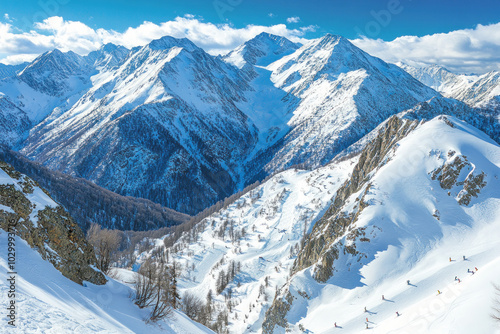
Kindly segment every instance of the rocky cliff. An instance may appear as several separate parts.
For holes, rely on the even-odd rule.
[[[13,232],[40,253],[41,257],[51,263],[65,276],[75,282],[82,285],[84,280],[98,285],[106,283],[104,275],[96,269],[96,259],[93,248],[85,239],[83,232],[64,209],[58,204],[52,200],[47,192],[39,187],[37,183],[19,172],[9,165],[0,160],[0,225],[3,230]]]

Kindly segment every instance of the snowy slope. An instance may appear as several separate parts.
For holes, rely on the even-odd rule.
[[[18,310],[17,328],[13,329],[5,324],[0,327],[0,333],[82,333],[178,333],[182,334],[209,333],[213,332],[193,322],[180,312],[175,311],[173,317],[155,324],[147,324],[143,321],[148,315],[148,309],[139,309],[128,296],[133,292],[131,288],[127,285],[111,279],[104,285],[100,286],[87,283],[83,286],[77,284],[64,277],[49,263],[43,260],[37,252],[32,249],[22,239],[17,239],[16,248],[17,260],[16,303]],[[0,258],[0,272],[3,278],[7,275],[7,262],[4,251]],[[0,294],[3,301],[7,300],[7,286],[3,283],[0,287]],[[0,234],[0,244],[7,245],[7,234],[2,230]]]
[[[72,52],[63,53],[57,49],[43,54],[36,58],[33,62],[12,66],[0,64],[0,94],[3,100],[2,104],[10,106],[1,112],[5,114],[14,108],[19,115],[14,118],[10,112],[9,120],[2,123],[6,128],[11,127],[3,142],[9,146],[15,146],[23,139],[27,138],[27,131],[46,118],[48,114],[58,115],[69,109],[92,85],[90,77],[96,73],[113,68],[123,60],[129,51],[123,47],[108,44],[84,57],[78,55]],[[26,122],[26,117],[29,121],[28,126],[24,126]]]
[[[420,125],[397,143],[351,194],[341,202],[340,216],[326,216],[315,227],[307,242],[313,246],[316,238],[328,235],[344,215],[355,214],[347,229],[336,238],[324,251],[332,256],[333,274],[322,277],[322,283],[313,278],[325,269],[325,260],[321,257],[313,265],[298,271],[284,287],[275,302],[289,300],[290,309],[284,314],[292,331],[299,333],[299,324],[314,333],[333,333],[340,329],[333,328],[335,322],[347,333],[365,331],[368,316],[368,327],[379,333],[441,333],[445,331],[456,333],[493,333],[496,326],[491,317],[493,282],[497,281],[500,249],[498,230],[500,226],[500,147],[481,132],[461,121],[449,117],[435,119]],[[265,316],[267,324],[272,324],[276,309]],[[276,325],[267,328],[277,333],[286,332],[283,327]],[[293,271],[297,272],[297,263],[303,263],[306,255],[301,253]],[[480,269],[474,274],[467,273],[467,269]],[[462,282],[454,281],[456,275]],[[443,293],[436,296],[438,289]],[[468,260],[461,260],[464,254]],[[396,310],[402,315],[397,317]],[[412,285],[406,285],[408,279]]]
[[[357,159],[351,159],[336,165],[329,165],[313,171],[295,170],[288,170],[272,177],[267,182],[248,193],[224,210],[204,220],[196,228],[198,237],[186,235],[168,250],[182,267],[182,276],[179,282],[182,293],[189,292],[197,296],[205,303],[208,290],[213,291],[216,308],[227,309],[224,296],[231,288],[234,306],[229,314],[229,328],[231,333],[255,332],[260,329],[265,312],[272,302],[275,289],[285,283],[288,272],[293,261],[289,251],[296,252],[298,243],[327,206],[334,192],[346,178]],[[231,261],[241,263],[241,270],[220,296],[216,292],[217,280],[221,270],[228,271]],[[260,293],[261,285],[265,285],[266,276],[270,284],[265,289],[265,296]],[[163,247],[163,241],[157,240],[157,247]],[[140,261],[144,260],[146,254],[139,256]]]
[[[7,325],[7,318],[4,313],[2,320],[6,322],[0,326],[0,333],[181,333],[213,333],[188,319],[182,313],[175,311],[173,317],[155,324],[147,324],[143,321],[148,317],[150,310],[137,308],[130,297],[134,292],[131,287],[110,278],[106,281],[103,274],[95,268],[96,260],[92,247],[85,241],[83,234],[65,211],[35,182],[13,169],[10,165],[0,162],[0,243],[6,250],[0,256],[0,274],[3,278],[15,276],[15,299],[11,296],[10,286],[4,283],[0,284],[0,297],[3,303],[15,300],[17,313],[16,328]],[[12,228],[7,227],[7,221],[16,221],[14,247],[6,231],[12,232]],[[12,266],[12,258],[8,259],[15,252],[14,268]],[[7,253],[7,246],[15,248]]]
[[[398,65],[418,80],[448,97],[454,98],[464,102],[474,107],[498,107],[500,99],[500,73],[495,71],[489,72],[482,75],[474,75],[456,74],[449,71],[443,67],[435,65],[420,67],[413,67],[399,62]]]
[[[17,65],[8,65],[0,63],[0,79],[2,79],[16,75],[16,74],[24,69],[29,63],[25,62]]]
[[[39,122],[49,114],[55,108],[72,102],[68,100],[73,95],[90,86],[90,82],[89,77],[92,69],[87,63],[84,58],[72,52],[64,53],[56,49],[56,50],[44,53],[37,58],[14,77],[7,78],[0,81],[0,91],[9,97],[16,106],[24,111],[35,124]]]

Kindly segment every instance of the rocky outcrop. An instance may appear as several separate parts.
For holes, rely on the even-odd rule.
[[[448,159],[442,166],[437,168],[430,173],[432,180],[439,180],[440,188],[448,190],[448,196],[454,196],[458,203],[465,206],[469,205],[473,197],[477,197],[480,192],[486,185],[485,176],[487,175],[482,171],[478,173],[473,164],[469,162],[466,156],[458,154],[454,151],[449,151],[447,155]]]
[[[315,273],[315,279],[322,282],[328,280],[333,274],[333,261],[338,258],[339,253],[345,251],[354,255],[358,255],[353,242],[348,248],[341,243],[334,244],[336,240],[347,232],[352,235],[351,239],[363,234],[355,229],[349,230],[356,221],[358,216],[368,204],[363,200],[370,187],[369,174],[376,169],[384,165],[390,157],[388,155],[395,147],[396,142],[403,138],[418,125],[417,121],[402,120],[393,116],[381,130],[378,135],[362,152],[358,163],[353,170],[351,178],[345,182],[335,195],[333,203],[328,209],[324,215],[315,225],[293,267],[292,274],[316,264]],[[359,197],[355,199],[354,208],[348,212],[343,209],[351,195],[360,192]]]
[[[65,276],[78,284],[82,284],[86,281],[96,284],[105,284],[106,280],[103,274],[95,269],[96,259],[93,248],[85,239],[83,232],[64,209],[59,205],[50,199],[49,195],[34,181],[17,171],[9,165],[0,160],[0,227],[6,231],[13,232],[19,237],[24,240],[46,260],[50,262]]]

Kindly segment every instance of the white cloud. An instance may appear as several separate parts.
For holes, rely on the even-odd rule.
[[[1,60],[1,63],[8,65],[14,65],[26,62],[30,62],[34,60],[40,54],[19,54],[17,55],[11,55],[6,57]]]
[[[228,24],[213,24],[188,15],[158,24],[146,22],[136,27],[131,27],[122,32],[103,29],[94,29],[78,21],[68,21],[56,16],[48,18],[41,22],[35,23],[34,29],[28,32],[21,32],[11,22],[0,23],[0,62],[13,64],[32,59],[43,52],[57,48],[63,51],[71,50],[82,55],[97,49],[102,45],[109,42],[130,48],[147,44],[152,40],[168,35],[178,38],[186,37],[211,54],[224,54],[263,31],[286,37],[295,42],[305,43],[307,35],[316,31],[318,26],[303,26],[296,29],[289,29],[284,23],[270,26],[250,25],[243,28],[236,28]],[[407,63],[438,64],[446,67],[453,71],[483,73],[490,70],[500,70],[500,23],[488,25],[479,25],[474,28],[424,36],[403,36],[391,41],[384,41],[380,39],[359,38],[351,41],[356,45],[371,54],[390,62],[402,61]]]
[[[268,13],[268,15],[270,18],[274,18],[276,15],[273,13]]]
[[[286,19],[287,23],[298,23],[300,21],[300,17],[290,17]]]
[[[309,26],[297,29],[289,29],[283,24],[269,26],[249,25],[243,28],[235,28],[228,24],[221,24],[217,25],[201,21],[188,14],[184,17],[177,17],[176,19],[158,24],[146,22],[136,27],[131,27],[123,32],[103,29],[93,29],[79,21],[66,21],[62,17],[54,16],[34,24],[34,29],[29,32],[20,32],[9,23],[0,23],[0,54],[6,55],[0,61],[4,63],[15,63],[17,59],[21,61],[40,53],[57,48],[63,51],[71,50],[82,55],[97,49],[102,45],[110,42],[130,48],[147,44],[152,40],[168,35],[178,38],[187,38],[211,54],[221,54],[226,53],[242,43],[262,32],[266,32],[286,37],[295,42],[305,42],[304,37],[308,32],[313,31]]]
[[[500,70],[500,23],[488,25],[478,25],[473,29],[466,29],[449,32],[423,36],[403,36],[391,41],[384,41],[380,39],[371,39],[364,37],[351,41],[357,46],[369,53],[391,63],[401,61],[409,63],[432,64],[438,64],[456,72],[471,73],[484,73],[491,70]]]
[[[320,27],[316,25],[308,25],[310,26],[301,27],[300,30],[305,33],[310,32],[314,32]]]

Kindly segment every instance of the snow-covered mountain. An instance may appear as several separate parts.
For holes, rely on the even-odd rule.
[[[92,84],[90,77],[104,69],[110,69],[120,63],[129,52],[125,47],[108,44],[84,57],[78,55],[72,52],[63,53],[57,49],[43,54],[36,58],[33,62],[12,66],[3,65],[0,69],[0,78],[0,90],[2,99],[6,99],[1,104],[12,106],[0,111],[5,116],[13,107],[23,112],[22,117],[4,123],[6,127],[10,127],[12,135],[2,138],[2,144],[12,147],[16,147],[21,139],[26,139],[27,131],[50,115],[56,117],[70,108]],[[19,127],[18,123],[26,121],[26,116],[31,124],[27,127]]]
[[[276,170],[292,165],[306,162],[311,165],[319,165],[331,160],[333,156],[369,132],[381,122],[397,112],[410,108],[419,102],[426,101],[439,94],[416,80],[398,67],[371,56],[355,46],[343,37],[328,34],[305,45],[292,54],[284,57],[268,66],[272,72],[271,79],[276,86],[287,92],[291,105],[289,124],[291,131],[283,138],[283,142],[265,169]]]
[[[0,82],[0,91],[10,103],[24,112],[33,125],[28,138],[19,146],[22,153],[50,168],[84,178],[119,194],[146,198],[181,212],[193,214],[276,171],[298,164],[317,166],[324,164],[391,116],[435,97],[441,98],[439,93],[416,80],[400,68],[367,54],[340,36],[328,35],[300,46],[282,37],[262,33],[223,57],[213,57],[186,39],[165,37],[131,50],[109,44],[83,58],[73,53],[49,52],[39,57],[16,76]],[[17,143],[26,137],[25,133],[17,132]]]
[[[438,333],[450,330],[457,333],[477,332],[493,332],[496,325],[490,316],[494,301],[485,302],[494,291],[491,280],[498,275],[499,251],[498,234],[493,233],[500,227],[499,208],[500,147],[483,133],[456,119],[442,116],[426,123],[390,121],[383,132],[363,151],[351,176],[336,193],[333,203],[312,230],[294,264],[291,278],[279,292],[263,323],[264,333],[285,332],[285,327],[297,328],[301,326],[315,332],[327,332],[335,330],[335,324],[350,332],[357,332],[369,327],[379,333],[421,332]]]
[[[433,65],[420,67],[413,67],[399,62],[398,65],[418,80],[430,87],[440,92],[444,95],[464,102],[473,107],[492,108],[498,108],[500,105],[500,72],[496,71],[492,71],[481,75],[474,75],[456,74],[449,71],[445,68],[437,65]]]
[[[35,97],[36,105],[26,106],[25,97],[1,87],[14,104],[24,110],[35,124],[45,117],[30,133],[20,152],[51,168],[85,178],[120,194],[147,198],[179,211],[193,214],[229,195],[242,186],[278,169],[304,162],[314,165],[326,162],[341,150],[360,138],[389,116],[435,96],[436,92],[424,86],[396,67],[366,54],[341,37],[329,35],[301,47],[281,37],[261,33],[224,57],[212,57],[186,39],[163,38],[131,51],[109,44],[85,57],[55,51],[40,56],[13,80],[14,86],[25,84],[46,99]],[[49,74],[46,81],[40,73],[44,67]],[[32,117],[36,109],[41,116]]]
[[[249,72],[249,76],[255,76],[254,66],[264,67],[281,58],[292,53],[300,47],[300,44],[294,43],[283,37],[270,34],[265,32],[258,35],[252,39],[244,43],[226,55],[222,57],[225,61],[239,68]]]
[[[104,70],[91,77],[92,87],[65,112],[55,111],[32,131],[21,152],[52,168],[83,177],[120,194],[148,198],[182,212],[195,213],[218,200],[231,194],[239,181],[240,162],[254,144],[257,131],[248,121],[246,116],[234,104],[244,99],[241,91],[250,88],[236,69],[219,59],[209,55],[188,40],[164,37],[141,48],[135,49],[119,67]]]
[[[299,333],[303,332],[328,333],[335,331],[335,323],[346,332],[352,333],[365,330],[367,316],[369,328],[378,333],[438,333],[451,330],[457,333],[492,332],[496,323],[490,318],[493,288],[491,281],[499,275],[500,250],[496,231],[500,228],[500,147],[483,133],[453,117],[440,116],[428,122],[394,118],[386,122],[358,156],[336,162],[312,171],[290,169],[276,175],[226,208],[205,219],[173,244],[168,235],[164,240],[173,259],[182,264],[183,276],[180,282],[183,293],[193,294],[204,302],[210,289],[214,295],[214,304],[229,313],[229,331],[237,333]],[[156,254],[164,243],[158,241],[157,248],[140,257]]]
[[[15,76],[6,78],[0,81],[0,90],[8,100],[18,108],[24,111],[34,126],[42,120],[56,108],[62,108],[75,101],[71,101],[71,96],[92,85],[89,79],[92,69],[85,61],[82,57],[72,52],[63,53],[58,50],[53,51],[42,54]]]

